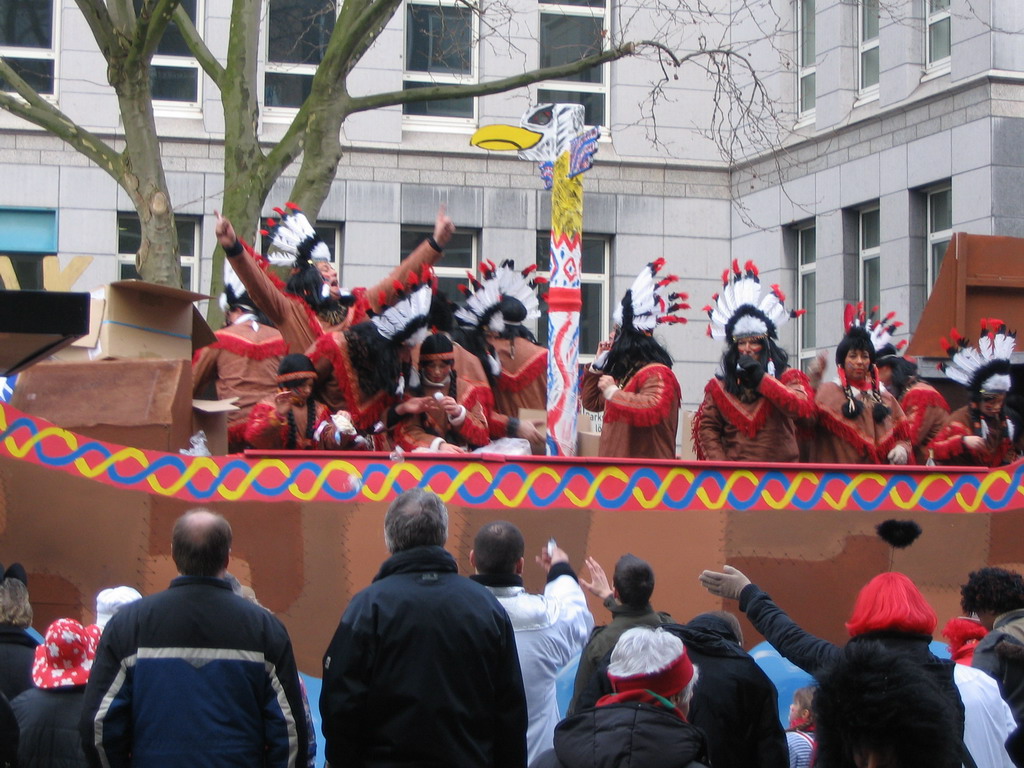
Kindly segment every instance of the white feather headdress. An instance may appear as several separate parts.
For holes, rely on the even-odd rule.
[[[623,332],[636,332],[650,335],[659,323],[685,323],[687,318],[674,314],[680,310],[689,309],[689,305],[684,303],[688,296],[684,293],[673,292],[665,293],[663,289],[669,285],[679,280],[678,276],[671,275],[658,279],[657,274],[665,265],[665,258],[660,258],[650,263],[641,271],[613,314],[614,323]]]
[[[427,267],[422,276],[410,275],[406,286],[396,283],[395,287],[398,298],[390,305],[371,318],[381,336],[397,344],[402,343],[411,347],[418,346],[429,334],[429,317],[431,302],[435,286],[432,271]]]
[[[271,238],[271,246],[268,250],[267,258],[273,265],[303,268],[304,262],[317,261],[331,261],[331,253],[326,243],[321,239],[299,207],[289,201],[285,206],[288,210],[274,208],[280,219],[267,218],[268,229],[261,230],[261,234]]]
[[[756,265],[748,259],[741,271],[738,260],[733,260],[732,269],[723,271],[723,290],[711,296],[714,303],[703,308],[709,317],[708,335],[715,339],[723,339],[731,343],[740,338],[761,337],[777,339],[778,329],[790,319],[803,314],[804,310],[788,310],[785,306],[785,296],[777,284],[771,285],[769,291],[762,296],[762,287]]]
[[[467,271],[468,284],[458,286],[466,297],[465,303],[455,311],[455,318],[464,325],[480,329],[486,328],[495,333],[501,333],[505,326],[503,317],[500,311],[501,293],[498,274],[492,262],[485,261],[480,264],[481,280],[476,279],[471,272]]]
[[[951,344],[945,337],[941,341],[951,360],[941,366],[946,375],[974,393],[1006,393],[1011,387],[1010,360],[1015,348],[1015,332],[1008,332],[1004,322],[994,318],[982,319],[977,349],[971,346],[968,339],[960,335],[955,328],[950,331]]]

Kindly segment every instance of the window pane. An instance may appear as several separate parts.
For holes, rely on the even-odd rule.
[[[587,6],[601,8],[605,8],[605,2],[602,0],[540,0],[541,4],[554,5],[577,6]]]
[[[950,57],[950,27],[951,19],[948,17],[929,26],[929,63]]]
[[[0,5],[0,46],[43,48],[52,48],[52,0],[1,0]]]
[[[472,70],[472,19],[470,9],[463,7],[450,7],[410,4],[407,8],[406,31],[406,71],[452,74],[470,74]]]
[[[869,211],[866,211],[861,214],[861,249],[865,250],[878,247],[880,244],[880,211],[877,209]]]
[[[473,269],[473,251],[474,233],[456,232],[444,250],[444,256],[443,261],[439,263],[437,267],[448,268]],[[427,229],[415,228],[417,229],[403,229],[400,238],[400,251],[402,259],[406,258],[432,231]],[[465,282],[465,276],[457,278],[460,282]]]
[[[814,271],[801,276],[801,287],[800,306],[796,309],[805,309],[806,313],[800,318],[801,344],[802,348],[816,347],[816,330],[815,326],[816,304],[816,276]]]
[[[879,84],[879,50],[877,47],[863,52],[861,56],[861,88],[867,88]]]
[[[867,41],[878,37],[879,31],[879,0],[862,0],[861,16],[862,20],[862,41]]]
[[[929,227],[929,232],[939,232],[951,229],[952,223],[951,190],[947,189],[935,192],[929,195],[930,220]]]
[[[268,31],[268,60],[277,63],[285,63],[319,65],[335,24],[335,3],[331,0],[271,0],[270,5]]]
[[[181,33],[173,20],[168,25],[157,47],[156,54],[163,55],[192,56]],[[181,6],[186,12],[194,24],[196,20],[196,0],[181,0]],[[136,14],[141,10],[141,0],[135,0]]]
[[[932,275],[933,281],[937,278],[945,255],[950,242],[949,240],[937,241],[931,245],[931,257]]]
[[[605,106],[605,97],[603,93],[538,89],[537,93],[538,103],[569,103],[582,104],[585,108],[584,120],[586,125],[606,125]]]
[[[265,73],[265,105],[269,107],[299,108],[309,96],[313,79],[313,75],[288,74],[269,72]]]
[[[606,275],[606,270],[605,265],[606,241],[602,238],[592,238],[584,237],[582,241],[581,256],[581,272],[599,275]]]
[[[134,264],[126,262],[119,262],[119,280],[137,280],[141,278]]]
[[[198,97],[198,72],[195,68],[182,67],[153,66],[150,73],[151,92],[154,99],[158,100],[188,102],[196,102]]]
[[[863,264],[863,285],[862,295],[865,306],[865,311],[871,312],[875,307],[880,307],[880,258],[876,257],[871,259],[865,260]]]
[[[572,16],[563,16],[541,13],[541,28],[540,61],[541,67],[556,66],[575,62],[580,59],[600,52],[603,46],[603,20],[599,18]],[[577,82],[602,83],[603,67],[595,67],[583,72],[560,79]]]
[[[470,97],[453,99],[436,99],[427,101],[411,102],[403,105],[403,114],[418,116],[465,118],[472,119],[475,113],[474,99]],[[437,84],[426,82],[422,83],[406,82],[403,85],[403,90],[408,90],[429,87]]]
[[[800,79],[800,112],[806,112],[815,109],[816,85],[816,81],[815,72],[805,76]]]
[[[50,59],[19,59],[4,56],[5,60],[23,80],[39,94],[54,94],[54,62]],[[10,92],[16,90],[0,76],[0,89]]]
[[[125,254],[137,253],[141,244],[141,232],[140,223],[137,217],[132,215],[118,216],[117,222],[118,230],[118,253]]]
[[[814,264],[816,260],[816,228],[810,227],[799,231],[800,245],[800,256],[799,260],[801,265],[805,265]]]
[[[195,243],[196,227],[193,221],[185,219],[176,218],[175,222],[177,231],[179,255],[182,257],[192,257],[196,255]]]
[[[801,4],[801,66],[813,66],[815,62],[815,0],[804,0]]]
[[[930,8],[931,13],[947,10],[950,8],[950,0],[930,0],[929,2]]]

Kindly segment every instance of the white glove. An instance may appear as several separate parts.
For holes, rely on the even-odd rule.
[[[722,573],[708,570],[703,570],[699,577],[700,582],[712,595],[738,600],[744,587],[750,584],[750,579],[737,569],[728,565],[724,565]]]
[[[887,458],[890,464],[899,465],[903,465],[907,464],[909,456],[906,448],[902,445],[897,445],[888,453]]]

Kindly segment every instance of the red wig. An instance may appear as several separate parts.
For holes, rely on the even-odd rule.
[[[886,630],[929,635],[933,634],[937,624],[937,615],[910,578],[899,572],[888,572],[877,575],[861,589],[856,599],[851,617],[845,625],[851,637],[874,631]]]

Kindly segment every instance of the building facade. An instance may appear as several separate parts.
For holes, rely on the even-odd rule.
[[[728,45],[750,63],[773,111],[752,128],[741,115],[713,138],[714,114],[725,98],[699,57],[665,83],[651,119],[650,87],[663,73],[655,54],[625,59],[568,80],[491,96],[388,108],[351,116],[343,126],[346,151],[318,221],[347,287],[373,283],[429,230],[439,203],[445,203],[460,231],[439,267],[443,287],[450,288],[483,259],[545,262],[551,203],[532,164],[469,147],[469,137],[479,125],[516,121],[530,104],[548,100],[581,102],[603,135],[594,168],[585,176],[582,353],[585,360],[607,334],[612,309],[643,264],[663,256],[692,299],[691,323],[661,332],[674,357],[687,407],[695,407],[721,353],[701,313],[731,260],[755,259],[766,283],[778,283],[808,315],[784,328],[783,343],[803,363],[839,340],[843,304],[858,300],[897,312],[912,332],[952,231],[1024,236],[1024,86],[1024,10],[1013,0],[976,4],[961,0],[716,0],[695,11],[611,0],[513,0],[500,34],[455,0],[407,0],[347,81],[352,93],[411,89],[434,83],[478,82],[574,60],[607,39],[659,39],[678,53]],[[0,115],[0,257],[0,278],[7,287],[54,287],[43,257],[57,254],[66,286],[85,291],[133,274],[139,224],[129,199],[109,176],[57,139],[4,111]],[[152,81],[170,191],[178,222],[184,282],[195,290],[209,290],[215,218],[223,192],[223,114],[216,89],[172,29],[157,50]],[[117,145],[120,120],[102,58],[74,0],[0,0],[0,53],[18,73],[81,125]],[[270,0],[264,7],[259,68],[261,133],[268,145],[281,136],[306,93],[336,14],[332,0]],[[182,4],[215,55],[227,47],[228,1],[185,0]],[[280,179],[264,210],[286,202],[297,167]]]

